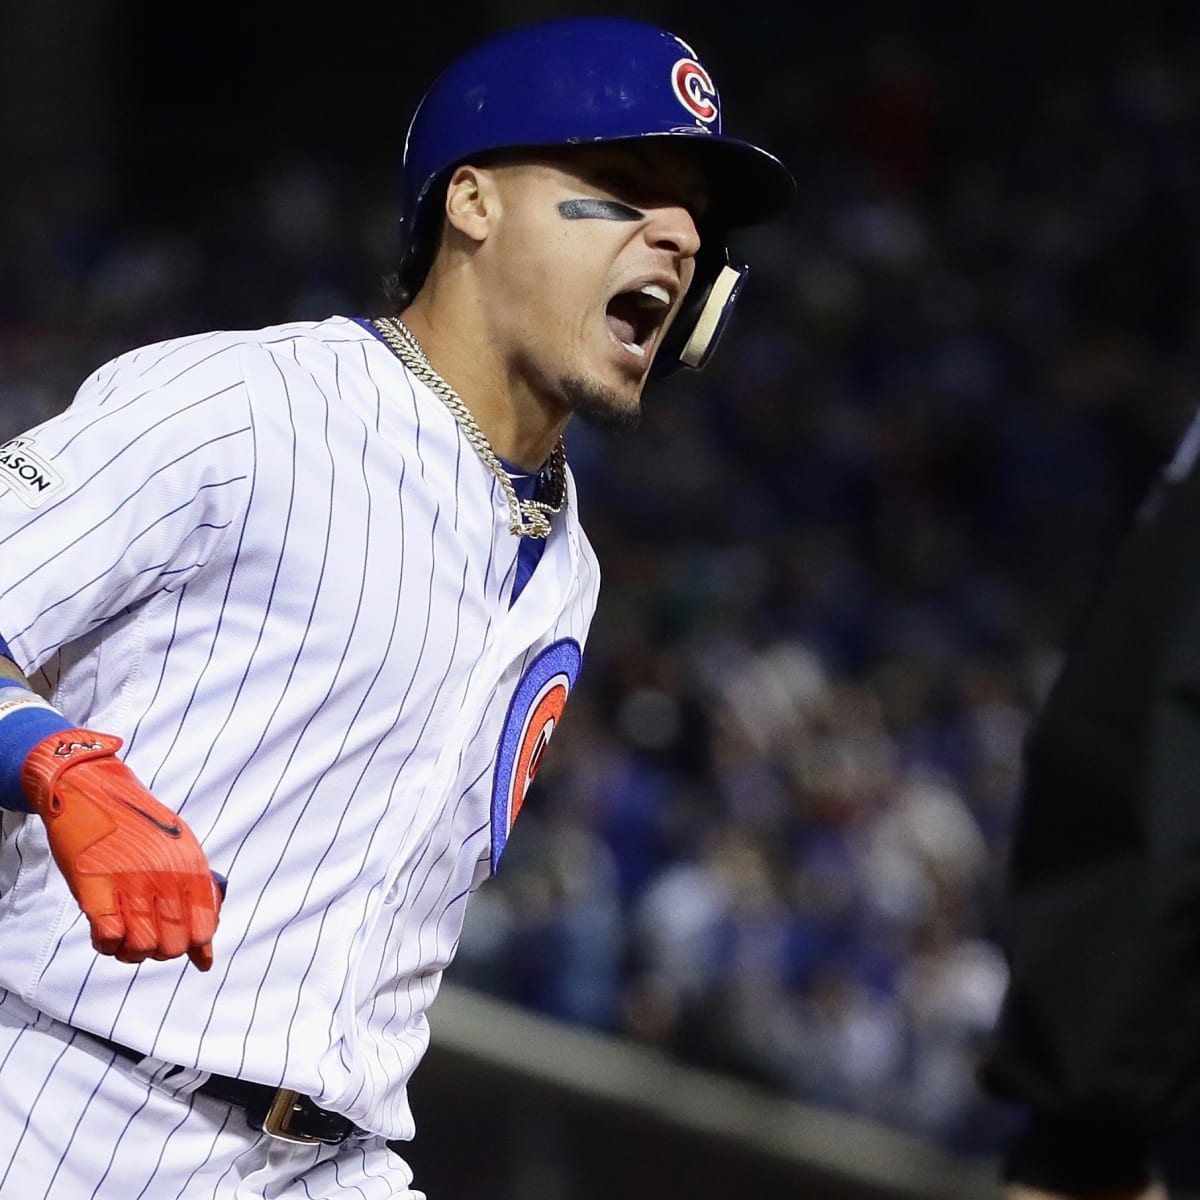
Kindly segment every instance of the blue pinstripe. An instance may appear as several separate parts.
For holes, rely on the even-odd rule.
[[[120,618],[115,646],[146,665],[134,679],[125,750],[135,769],[221,851],[214,866],[232,879],[217,967],[201,980],[152,962],[132,970],[79,954],[87,925],[72,921],[28,986],[58,991],[71,1018],[185,1066],[208,1065],[221,1047],[220,1068],[311,1090],[405,1137],[410,1120],[402,1086],[429,1039],[424,1012],[458,940],[464,903],[488,870],[494,738],[516,679],[547,638],[584,636],[592,602],[591,558],[570,541],[579,576],[567,572],[567,533],[558,530],[544,552],[556,561],[523,585],[521,540],[510,538],[496,481],[468,447],[449,413],[396,362],[373,334],[334,323],[197,339],[145,349],[93,375],[88,395],[61,434],[84,467],[71,482],[72,496],[102,496],[134,458],[115,454],[115,442],[146,413],[139,450],[131,501],[99,521],[51,522],[79,546],[81,532],[134,546],[134,558],[91,547],[86,571],[57,593],[33,569],[6,594],[40,601],[17,605],[26,632],[19,647],[46,680],[69,688],[78,673],[72,656],[49,652],[65,624]],[[347,1153],[294,1189],[314,1195],[375,1195],[368,1175],[389,1169],[367,1151]],[[143,1165],[180,1187],[179,1158],[161,1141]],[[239,1170],[225,1143],[196,1181],[225,1173],[222,1197]],[[131,1163],[122,1149],[100,1191],[105,1194]],[[128,1193],[158,1196],[138,1170]],[[218,409],[198,409],[198,392],[220,396]],[[159,1127],[167,1140],[185,1119],[174,1115]],[[0,847],[5,880],[19,859]],[[193,440],[210,448],[180,454]]]
[[[48,1076],[42,1080],[37,1092],[30,1102],[26,1111],[21,1133],[15,1144],[12,1156],[3,1173],[0,1177],[0,1191],[3,1190],[13,1166],[18,1160],[17,1152],[28,1134],[36,1106],[43,1095],[49,1080]],[[55,1061],[55,1066],[66,1053],[70,1045],[75,1039],[74,1034],[69,1041],[63,1045]],[[17,1048],[15,1042],[13,1048]]]
[[[9,586],[0,592],[0,601],[15,588],[26,582],[39,571],[45,570],[85,540],[95,540],[99,530],[137,497],[160,474],[191,456],[196,451],[189,451],[154,471],[151,475],[109,514],[79,535],[70,543],[61,547],[41,560],[27,573],[10,582]],[[185,503],[178,506],[171,512],[163,514],[159,521],[191,506]],[[95,580],[93,579],[70,595],[62,598],[58,603],[62,603],[72,598]],[[10,630],[10,635],[14,640],[23,635],[32,627],[32,623],[13,634]],[[42,618],[57,605],[53,605],[38,613],[34,623]],[[121,560],[119,556],[105,571],[109,570]],[[10,539],[0,538],[0,549]],[[36,515],[41,516],[50,510],[46,509]],[[142,530],[135,538],[144,534],[147,530]],[[214,443],[225,439],[223,438],[213,439]]]

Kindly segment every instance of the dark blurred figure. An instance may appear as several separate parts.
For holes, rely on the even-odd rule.
[[[1200,714],[1200,558],[1195,549],[1200,519],[1200,421],[1187,433],[1089,611],[1027,741],[1025,794],[1017,825],[1007,889],[1004,936],[1012,976],[982,1078],[991,1092],[1027,1107],[1031,1119],[1009,1149],[1005,1169],[1015,1197],[1063,1196],[1131,1200],[1163,1194],[1152,1179],[1165,1176],[1175,1195],[1200,1181],[1194,1134],[1200,1127]]]

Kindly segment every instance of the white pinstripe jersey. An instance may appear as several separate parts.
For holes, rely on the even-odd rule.
[[[124,737],[124,760],[163,802],[184,815],[229,886],[209,974],[174,962],[128,966],[92,952],[86,923],[49,858],[41,822],[7,813],[0,856],[0,983],[49,1015],[175,1063],[293,1088],[391,1138],[413,1135],[405,1084],[428,1043],[425,1013],[458,940],[467,896],[487,875],[575,676],[599,588],[596,560],[578,524],[574,483],[531,581],[510,606],[518,549],[501,490],[442,404],[359,322],[337,318],[243,333],[218,332],[170,341],[125,354],[94,373],[67,410],[0,453],[0,629],[30,677],[72,721]]]

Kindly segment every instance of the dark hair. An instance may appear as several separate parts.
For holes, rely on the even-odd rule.
[[[403,222],[401,242],[398,248],[398,269],[383,278],[384,296],[397,314],[409,305],[420,290],[436,257],[445,229],[444,203],[447,187],[454,171],[462,163],[453,163],[430,181],[427,200],[417,210],[414,219]],[[544,157],[552,153],[555,148],[544,151],[540,148],[531,151],[517,147],[482,152],[465,161],[484,166],[529,157],[531,153]],[[443,204],[430,203],[429,198],[441,197]]]
[[[390,311],[389,315],[398,316],[411,304],[415,294],[414,290],[402,283],[398,272],[393,272],[384,276],[381,280],[383,295]]]

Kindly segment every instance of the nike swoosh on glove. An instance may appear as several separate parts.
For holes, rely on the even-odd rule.
[[[207,971],[213,962],[212,942],[222,897],[197,838],[179,816],[157,801],[115,755],[122,743],[120,737],[77,728],[54,733],[35,745],[22,764],[21,783],[31,809],[44,821],[53,857],[90,924],[93,945],[98,952],[128,963],[171,959],[186,954],[198,970]]]

